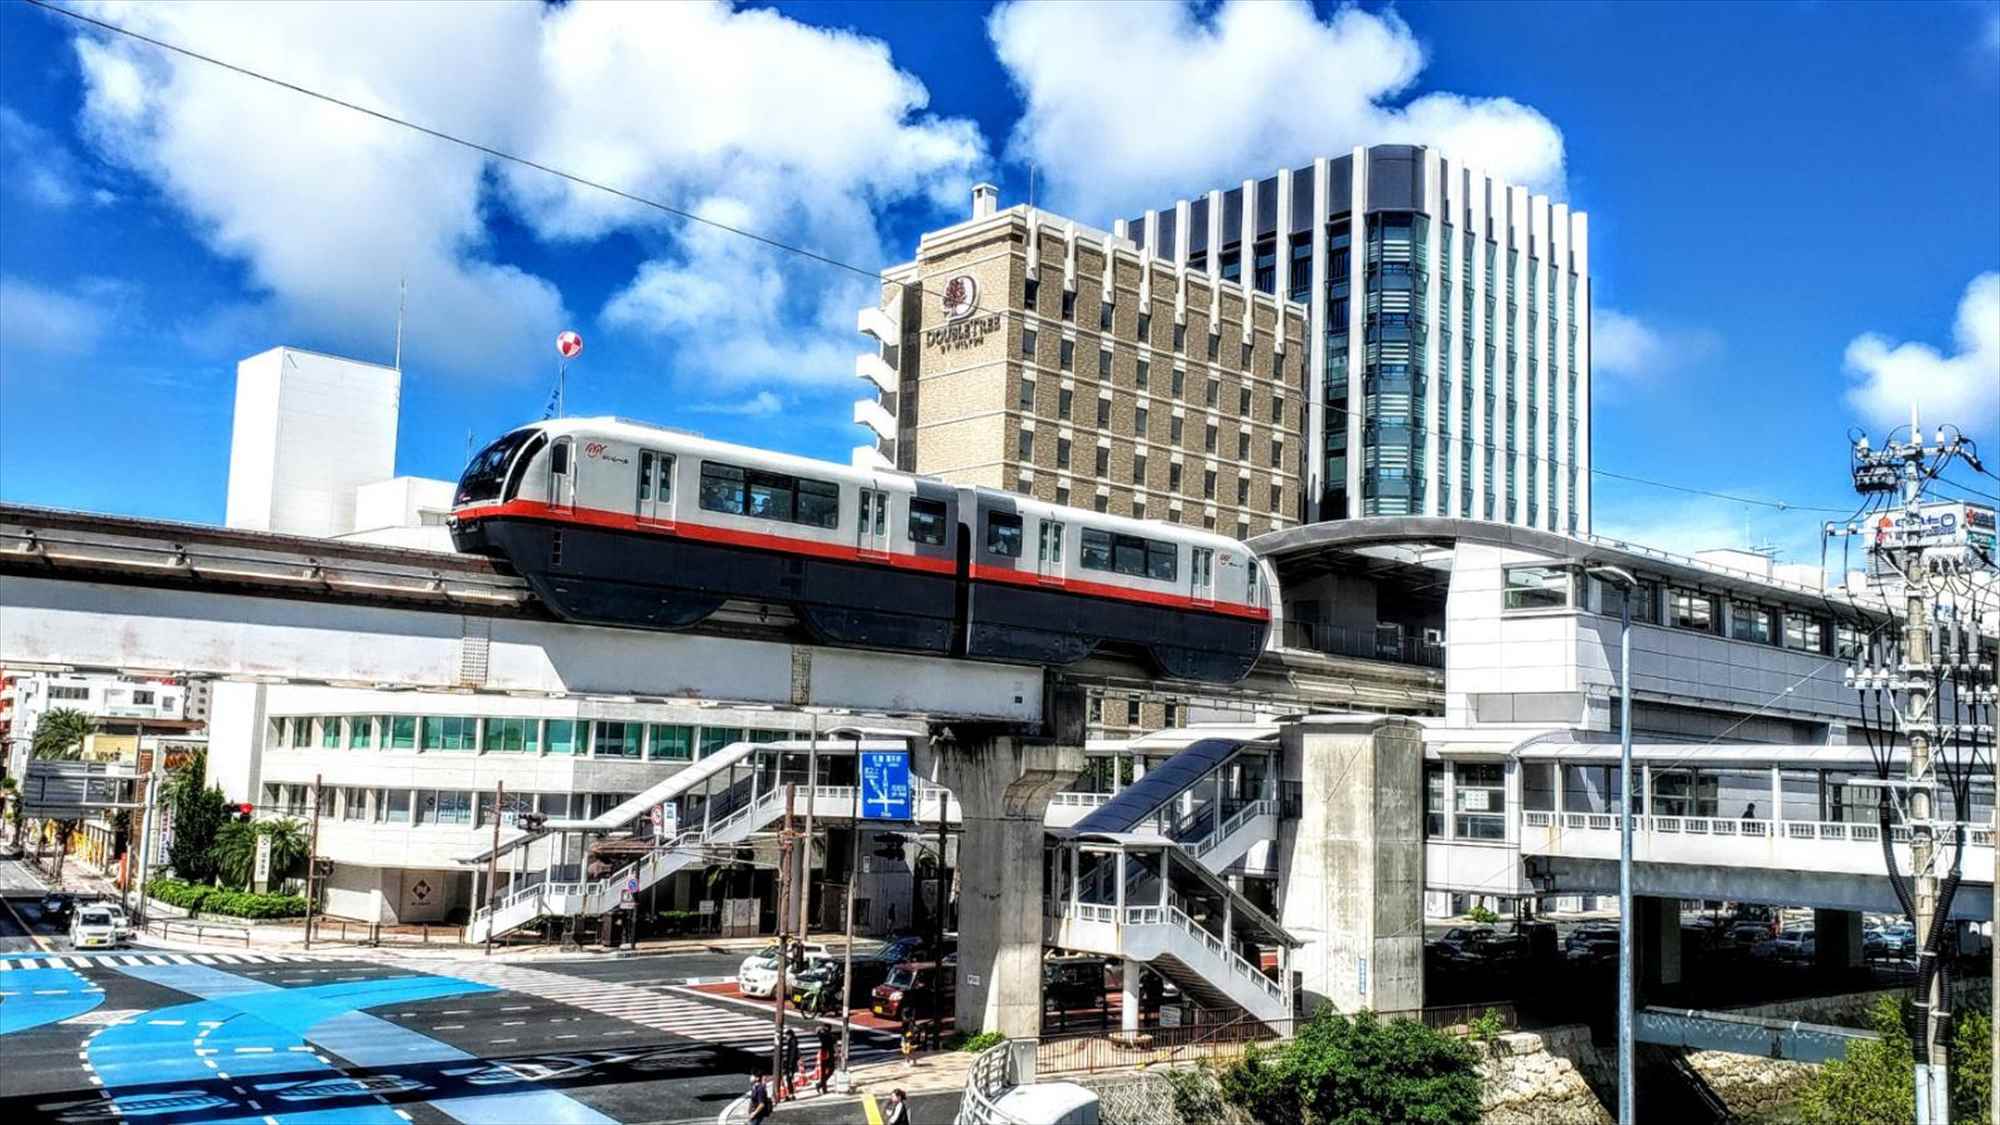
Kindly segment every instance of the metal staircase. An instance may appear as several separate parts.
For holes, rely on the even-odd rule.
[[[1221,939],[1176,906],[1108,906],[1073,903],[1051,920],[1044,939],[1064,948],[1141,961],[1174,983],[1182,992],[1208,1008],[1238,1007],[1260,1021],[1275,1022],[1291,1018],[1291,1008],[1282,984],[1226,945]]]

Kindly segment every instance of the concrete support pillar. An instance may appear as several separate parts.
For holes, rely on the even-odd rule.
[[[1123,962],[1123,971],[1121,987],[1121,1031],[1129,1035],[1137,1032],[1140,1024],[1140,1002],[1142,991],[1142,977],[1143,969],[1141,963],[1127,957]]]
[[[1423,766],[1421,729],[1408,720],[1329,714],[1285,724],[1281,736],[1284,778],[1301,782],[1301,817],[1281,823],[1278,842],[1283,893],[1280,923],[1303,944],[1291,960],[1304,988],[1302,1017],[1329,1003],[1342,1012],[1423,1008]]]
[[[1650,990],[1675,988],[1682,982],[1680,904],[1678,900],[1636,895],[1634,928],[1639,946],[1639,988],[1642,998]]]
[[[1038,1036],[1042,1009],[1043,822],[1048,803],[1083,770],[1081,698],[1056,703],[1065,714],[1074,709],[1073,722],[1058,722],[1055,728],[1072,736],[1055,743],[1027,741],[1007,734],[934,741],[929,747],[939,780],[956,796],[963,813],[960,868],[960,933],[956,1019],[959,1032],[998,1031],[1012,1038]]]
[[[1858,911],[1814,909],[1815,940],[1814,971],[1831,976],[1842,976],[1859,969],[1863,964],[1863,914]]]

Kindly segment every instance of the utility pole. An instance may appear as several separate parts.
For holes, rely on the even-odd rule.
[[[844,918],[845,941],[841,990],[841,1035],[839,1065],[839,1086],[842,1093],[851,1092],[848,1057],[851,1046],[850,1022],[854,933],[854,898],[861,866],[862,824],[860,800],[861,790],[860,764],[861,760],[861,740],[858,732],[854,739],[854,773],[850,819],[851,836],[849,878],[845,898]],[[2000,935],[2000,927],[1996,927],[1996,935]]]
[[[789,951],[786,933],[791,914],[787,895],[792,882],[791,873],[794,850],[794,820],[796,789],[795,783],[787,783],[784,820],[780,835],[777,886],[777,964],[774,988],[774,1022],[772,1056],[773,1091],[787,1089],[783,1082],[785,1011],[787,996],[787,974]]]
[[[313,933],[318,862],[317,849],[317,839],[319,830],[323,775],[316,773],[311,794],[312,806],[312,818],[309,835],[304,932],[304,948],[310,951]]]
[[[810,935],[810,889],[812,881],[811,868],[815,826],[816,797],[818,785],[817,750],[819,717],[815,712],[811,717],[811,739],[809,745],[807,790],[808,802],[805,818],[805,837],[801,881],[799,889],[798,936],[802,942]]]
[[[950,791],[938,788],[939,799],[936,872],[938,883],[935,895],[934,925],[935,933],[934,956],[936,966],[930,991],[932,1012],[930,1034],[941,1039],[942,1034],[943,976],[945,970],[944,936],[946,931],[946,914],[948,898],[947,861],[947,817]]]
[[[1865,526],[1827,529],[1830,535],[1870,534],[1871,582],[1902,597],[1902,641],[1892,657],[1877,664],[1860,654],[1850,679],[1862,692],[1889,693],[1908,757],[1904,779],[1881,782],[1886,791],[1905,794],[1912,866],[1905,902],[1914,925],[1918,964],[1912,1035],[1917,1125],[1941,1125],[1949,1121],[1949,999],[1945,986],[1943,943],[1963,849],[1962,834],[1950,879],[1941,881],[1936,797],[1940,745],[1957,747],[1968,733],[1974,750],[1993,730],[1979,721],[1982,701],[1991,709],[1992,692],[1979,661],[1981,626],[1976,599],[1970,607],[1953,601],[1947,618],[1941,595],[1971,571],[1993,568],[1993,510],[1958,501],[1924,503],[1924,487],[1956,458],[1979,467],[1971,444],[1939,427],[1935,443],[1927,444],[1913,407],[1907,441],[1891,438],[1875,451],[1864,436],[1854,444],[1852,472],[1857,493],[1887,497],[1900,491],[1900,503]],[[1949,686],[1954,714],[1941,718],[1939,694]],[[1958,725],[1955,712],[1969,696],[1973,722]],[[1945,760],[1944,773],[1970,770],[1970,763]],[[1890,877],[1904,895],[1891,852]],[[1894,748],[1896,731],[1884,731],[1885,746]],[[1963,808],[1953,810],[1953,820],[1964,818]]]
[[[489,913],[483,952],[485,956],[490,956],[493,942],[493,930],[497,919],[495,915],[498,898],[495,885],[497,877],[497,857],[499,850],[501,821],[505,804],[504,781],[496,782],[496,799],[494,805],[494,818],[492,838],[492,849],[489,855],[486,874],[487,888],[487,906]]]
[[[156,749],[147,780],[146,803],[141,817],[138,870],[134,880],[139,892],[133,911],[134,922],[141,928],[145,927],[148,912],[147,877],[152,861],[152,838],[158,827],[156,812],[162,773],[161,768],[162,753]]]

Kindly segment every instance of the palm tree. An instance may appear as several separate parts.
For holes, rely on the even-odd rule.
[[[285,818],[248,822],[231,821],[221,826],[215,836],[214,851],[219,876],[223,884],[250,890],[254,878],[256,853],[260,837],[271,840],[271,874],[274,881],[285,876],[305,858],[307,848],[304,825],[296,819]]]
[[[38,721],[31,738],[31,757],[46,760],[72,761],[81,760],[85,738],[94,731],[94,720],[84,712],[71,708],[53,708],[44,713]],[[58,854],[56,859],[55,876],[59,880],[70,837],[78,823],[74,820],[58,821]],[[40,856],[40,836],[38,832],[37,856]]]
[[[33,732],[31,744],[31,756],[38,759],[75,761],[81,758],[84,739],[95,730],[94,720],[82,711],[70,708],[54,708],[43,714]]]

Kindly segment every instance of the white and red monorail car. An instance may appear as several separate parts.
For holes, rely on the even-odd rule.
[[[460,480],[450,526],[458,550],[502,558],[565,620],[667,630],[693,625],[732,599],[789,605],[814,636],[829,643],[1052,665],[1074,663],[1106,644],[1144,651],[1168,677],[1228,683],[1246,676],[1265,644],[1271,593],[1257,559],[1242,543],[1210,532],[1062,507],[1009,493],[771,453],[621,419],[550,420],[513,430],[476,455]]]

